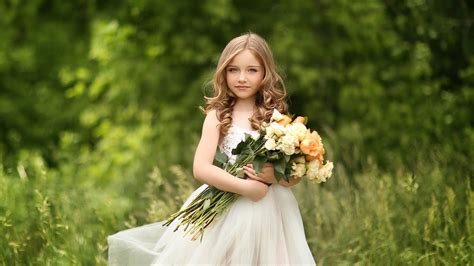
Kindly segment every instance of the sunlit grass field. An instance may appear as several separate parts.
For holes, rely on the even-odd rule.
[[[0,261],[5,265],[96,265],[104,265],[107,261],[106,236],[122,229],[162,220],[178,208],[198,184],[191,176],[191,165],[165,165],[141,158],[146,151],[137,148],[147,139],[138,133],[135,139],[136,144],[125,145],[120,152],[101,154],[96,151],[85,151],[79,156],[66,157],[60,167],[50,170],[38,154],[27,152],[22,153],[16,168],[0,168],[0,175]],[[474,195],[469,176],[463,176],[446,167],[445,159],[434,154],[419,154],[416,167],[409,170],[395,159],[395,171],[383,171],[368,159],[360,172],[353,173],[337,160],[333,177],[327,183],[316,185],[303,181],[292,189],[299,202],[309,245],[319,265],[471,265],[474,261]],[[67,144],[63,148],[67,154]]]

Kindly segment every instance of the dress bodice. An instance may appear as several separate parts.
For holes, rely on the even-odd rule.
[[[256,130],[248,130],[240,127],[232,123],[229,129],[228,133],[223,139],[220,145],[219,144],[220,151],[224,153],[229,157],[229,161],[230,163],[234,163],[236,158],[237,157],[230,152],[243,140],[245,139],[245,133],[252,135],[252,137],[260,135],[258,134],[260,133]]]

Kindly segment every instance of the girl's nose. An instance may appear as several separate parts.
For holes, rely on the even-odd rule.
[[[244,82],[246,80],[245,73],[242,71],[239,76],[239,82]]]

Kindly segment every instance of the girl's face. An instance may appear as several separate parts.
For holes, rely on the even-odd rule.
[[[255,97],[257,93],[260,88],[260,85],[264,77],[265,71],[259,60],[248,50],[244,50],[236,55],[227,66],[225,71],[226,73],[226,80],[228,88],[240,99],[246,99],[250,98]]]

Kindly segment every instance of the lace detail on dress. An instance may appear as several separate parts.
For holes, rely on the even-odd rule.
[[[228,133],[224,138],[222,142],[219,146],[221,152],[225,153],[229,158],[229,162],[232,164],[235,162],[236,156],[231,154],[232,149],[234,149],[245,137],[245,133],[251,134],[253,138],[254,137],[258,136],[259,132],[256,130],[247,130],[233,124],[232,123],[229,129]]]

